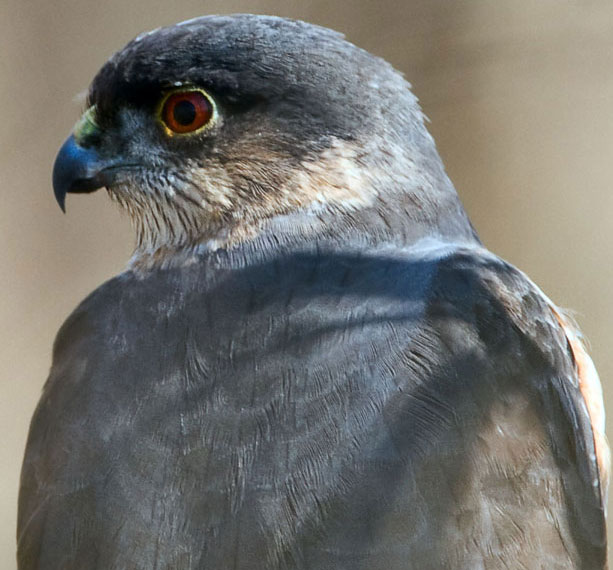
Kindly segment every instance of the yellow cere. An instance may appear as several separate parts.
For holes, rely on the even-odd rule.
[[[95,120],[96,107],[95,105],[88,108],[74,126],[73,130],[73,134],[77,143],[82,142],[99,131],[99,128]]]

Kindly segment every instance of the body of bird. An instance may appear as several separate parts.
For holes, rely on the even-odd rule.
[[[561,313],[524,274],[487,251],[479,242],[446,175],[407,83],[390,66],[322,28],[277,18],[245,15],[202,18],[140,36],[107,62],[91,86],[90,107],[59,154],[54,175],[55,194],[63,208],[66,192],[92,191],[102,185],[129,211],[137,230],[137,248],[127,270],[92,293],[67,320],[57,336],[50,376],[33,420],[23,468],[18,531],[20,570],[149,569],[436,570],[606,568],[604,511],[608,454],[598,379],[574,331]]]

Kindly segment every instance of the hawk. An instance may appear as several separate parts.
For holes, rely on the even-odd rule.
[[[578,333],[566,317],[523,273],[483,248],[447,176],[409,85],[390,65],[345,41],[339,33],[301,22],[262,16],[241,15],[200,18],[140,35],[105,63],[89,89],[88,107],[57,156],[53,176],[55,195],[63,209],[66,193],[90,192],[102,187],[128,212],[136,228],[137,246],[126,270],[87,296],[61,327],[54,345],[52,369],[33,418],[22,471],[18,527],[19,570],[155,570],[234,569],[354,570],[603,569],[606,565],[605,515],[608,457],[600,383]]]

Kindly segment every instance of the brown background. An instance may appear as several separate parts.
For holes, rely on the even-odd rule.
[[[559,305],[573,308],[591,344],[611,410],[613,406],[612,312],[613,267],[610,262],[613,204],[610,167],[613,148],[613,3],[609,0],[513,0],[381,0],[369,2],[300,1],[90,0],[0,0],[0,269],[0,434],[0,569],[14,570],[14,532],[19,469],[29,420],[48,370],[53,336],[68,313],[94,287],[121,270],[131,251],[132,235],[126,219],[115,210],[103,191],[91,196],[69,196],[67,216],[63,216],[51,196],[50,175],[55,152],[77,118],[83,103],[79,96],[104,60],[140,31],[207,13],[244,12],[270,13],[304,19],[343,31],[351,41],[391,61],[415,86],[452,179],[486,245],[527,271]]]

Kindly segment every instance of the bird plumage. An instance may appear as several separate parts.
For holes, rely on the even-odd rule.
[[[75,143],[107,160],[120,154],[129,167],[109,184],[109,192],[132,212],[140,239],[130,268],[92,293],[65,322],[55,342],[52,369],[33,420],[23,468],[18,529],[20,569],[358,569],[605,568],[606,560],[604,505],[606,481],[597,461],[606,459],[600,424],[593,420],[599,401],[586,404],[580,373],[586,357],[560,313],[525,275],[482,248],[449,182],[407,84],[386,64],[321,28],[276,18],[239,16],[204,18],[139,37],[102,68],[89,93],[97,127]],[[204,87],[217,100],[221,120],[196,138],[167,140],[151,118],[160,93],[177,82]],[[56,178],[69,189],[69,175],[67,168]]]

